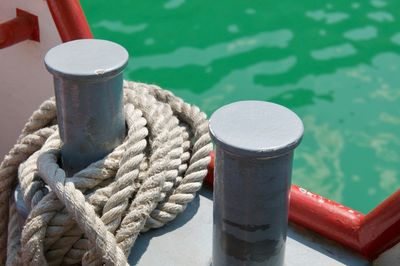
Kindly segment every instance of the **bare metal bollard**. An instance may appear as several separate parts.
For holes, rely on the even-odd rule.
[[[106,40],[84,39],[64,43],[49,50],[45,57],[45,64],[48,70],[53,73],[57,108],[57,117],[60,135],[63,143],[61,151],[62,157],[62,167],[66,172],[70,176],[86,167],[91,163],[104,157],[123,141],[125,134],[125,122],[123,108],[123,80],[122,71],[126,67],[129,56],[125,48],[115,43]],[[15,192],[16,207],[19,214],[22,225],[30,212],[22,198],[19,185]]]
[[[217,110],[210,118],[210,132],[216,148],[214,190],[213,229],[213,247],[212,262],[213,266],[258,265],[284,265],[284,258],[288,219],[288,200],[291,178],[293,151],[300,142],[303,134],[303,124],[296,114],[284,107],[276,104],[259,101],[243,101],[227,105]]]
[[[122,72],[127,64],[129,56],[125,48],[115,43],[105,40],[85,39],[64,43],[49,50],[45,57],[45,64],[49,72],[53,74],[57,108],[58,122],[60,134],[63,143],[61,152],[63,168],[69,176],[86,167],[91,163],[104,157],[123,141],[125,134],[125,122],[123,108],[123,79]]]

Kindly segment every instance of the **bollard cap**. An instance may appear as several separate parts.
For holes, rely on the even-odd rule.
[[[120,45],[110,41],[94,39],[82,39],[64,43],[53,48],[48,51],[45,57],[45,64],[49,72],[56,76],[60,76],[63,78],[79,80],[99,80],[99,79],[112,77],[122,72],[127,64],[129,57],[127,50]]]
[[[210,119],[209,127],[211,136],[214,142],[222,148],[230,152],[239,156],[254,157],[274,157],[282,155],[289,152],[298,146],[302,138],[304,129],[303,124],[299,117],[293,112],[287,108],[277,104],[261,101],[240,101],[222,107],[213,113]]]

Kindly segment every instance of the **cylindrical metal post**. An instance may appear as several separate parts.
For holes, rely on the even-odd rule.
[[[213,266],[258,265],[283,265],[284,261],[285,247],[288,218],[288,197],[291,181],[293,150],[300,142],[303,134],[303,124],[296,114],[284,107],[276,104],[259,101],[243,101],[224,106],[217,110],[210,118],[210,132],[216,147],[214,190],[213,229],[213,249],[212,262]]]
[[[123,81],[122,72],[127,64],[129,56],[127,51],[121,46],[110,41],[90,39],[84,39],[65,43],[53,48],[46,54],[45,61],[46,68],[53,74],[54,79],[58,121],[60,135],[63,143],[61,152],[63,168],[69,176],[73,174],[106,155],[122,142],[125,136],[125,124],[123,108]],[[16,207],[20,217],[22,225],[30,212],[24,202],[18,186],[15,192]]]
[[[125,136],[125,124],[123,108],[123,79],[122,72],[128,61],[128,52],[122,46],[106,40],[84,39],[64,43],[49,50],[45,57],[45,64],[49,72],[53,74],[57,107],[58,124],[61,138],[63,143],[61,152],[63,168],[68,175],[72,175],[95,161],[100,159],[106,155],[122,142]]]

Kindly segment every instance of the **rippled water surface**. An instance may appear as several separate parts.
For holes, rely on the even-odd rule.
[[[305,136],[302,144],[296,151],[293,176],[293,182],[320,194],[366,213],[400,186],[400,1],[276,1],[212,1],[208,0],[130,1],[83,0],[82,3],[95,37],[113,40],[123,45],[129,50],[131,57],[125,78],[133,80],[157,84],[172,91],[179,96],[199,106],[209,114],[224,104],[245,99],[255,99],[276,102],[293,109],[305,122]]]

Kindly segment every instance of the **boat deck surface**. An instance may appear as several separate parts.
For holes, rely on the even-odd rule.
[[[157,230],[153,230],[139,236],[131,253],[129,259],[130,265],[146,266],[151,265],[178,266],[190,265],[195,266],[206,266],[211,265],[212,243],[212,191],[203,188],[199,195],[190,204],[185,211],[172,222],[166,226]],[[358,266],[371,265],[368,261],[356,254],[347,250],[333,242],[323,238],[314,233],[308,231],[293,224],[290,224],[288,232],[286,251],[286,259],[285,263],[287,266],[320,265],[332,266],[341,265]]]

